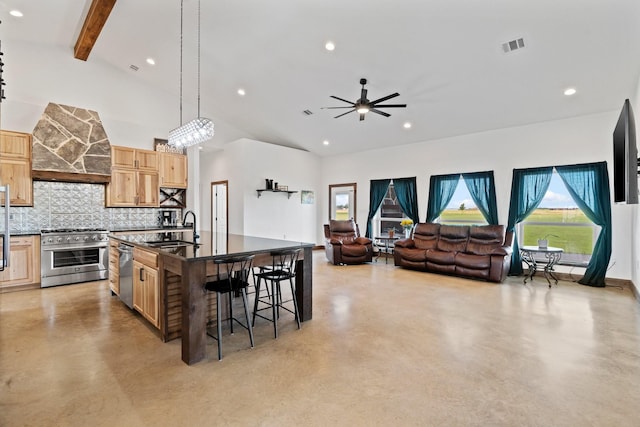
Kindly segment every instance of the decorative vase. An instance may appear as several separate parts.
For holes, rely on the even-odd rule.
[[[388,229],[388,236],[391,238],[395,237],[394,236],[395,231],[394,229],[390,229],[389,231]]]
[[[405,228],[405,238],[409,239],[411,236],[411,228]]]

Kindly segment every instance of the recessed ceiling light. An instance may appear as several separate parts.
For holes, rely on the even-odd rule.
[[[241,88],[240,87],[237,91],[238,95],[243,96],[246,94],[245,90]]]
[[[328,140],[324,140],[323,143],[323,145],[328,146],[330,144]]]
[[[146,59],[146,62],[150,65],[155,65],[156,63],[154,59],[150,57]]]
[[[18,17],[23,17],[23,13],[21,11],[17,10],[12,10],[9,12],[11,16]]]
[[[575,88],[568,88],[564,91],[564,95],[569,96],[573,95],[577,92]]]
[[[201,145],[199,146],[198,147],[199,150],[203,150],[203,148]]]
[[[329,41],[325,43],[325,49],[329,51],[333,51],[335,48],[335,44],[333,42]]]
[[[413,125],[409,122],[405,122],[403,125],[404,128],[406,129],[410,129],[412,126]]]

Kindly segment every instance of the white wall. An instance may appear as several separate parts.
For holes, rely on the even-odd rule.
[[[632,238],[632,245],[630,253],[631,259],[631,279],[636,289],[636,293],[640,294],[640,210],[637,205],[633,205],[629,227]],[[640,76],[639,78],[635,96],[630,99],[634,112],[636,127],[636,144],[640,139]]]
[[[612,145],[611,137],[619,112],[608,112],[599,114],[529,125],[418,143],[394,148],[388,148],[322,159],[321,174],[322,202],[320,219],[326,223],[328,208],[328,185],[352,182],[357,182],[357,220],[361,230],[365,230],[369,204],[369,182],[372,179],[406,177],[417,176],[419,212],[422,222],[426,216],[429,179],[431,175],[492,170],[495,176],[499,219],[502,224],[507,223],[512,173],[513,168],[521,168],[607,161],[611,175]],[[631,241],[628,228],[634,207],[613,205],[612,209],[613,225],[613,250],[611,262],[610,277],[630,279],[631,275]]]
[[[303,241],[315,243],[323,241],[317,240],[319,224],[318,213],[319,201],[309,205],[301,203],[301,190],[314,191],[317,200],[320,189],[318,185],[320,170],[318,157],[307,152],[248,139],[242,139],[226,145],[223,150],[212,153],[202,153],[200,161],[202,189],[201,194],[201,216],[203,220],[202,230],[211,230],[211,211],[210,182],[228,180],[229,208],[229,232],[271,238]],[[299,191],[288,198],[285,193],[262,192],[262,196],[258,198],[256,190],[265,188],[265,178],[269,178],[282,185],[287,185],[290,190]]]

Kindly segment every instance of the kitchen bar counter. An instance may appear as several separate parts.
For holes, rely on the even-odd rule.
[[[296,285],[296,296],[301,322],[312,319],[312,243],[290,241],[231,234],[220,235],[204,232],[200,244],[177,241],[162,242],[151,240],[141,240],[139,234],[111,234],[113,238],[159,254],[158,269],[158,277],[160,293],[160,330],[164,341],[180,336],[182,340],[182,360],[189,365],[195,363],[205,358],[206,342],[206,321],[208,309],[207,300],[202,290],[207,278],[215,274],[215,265],[211,261],[231,255],[254,254],[254,266],[271,265],[271,250],[303,248],[303,255],[297,264]],[[176,331],[171,319],[176,316],[176,311],[180,312],[181,320]],[[180,306],[176,307],[176,293],[180,300]]]

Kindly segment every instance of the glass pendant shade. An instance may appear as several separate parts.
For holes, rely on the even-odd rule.
[[[170,146],[181,147],[187,147],[201,143],[210,139],[214,136],[214,124],[210,119],[198,117],[169,132],[168,139],[168,143]]]

